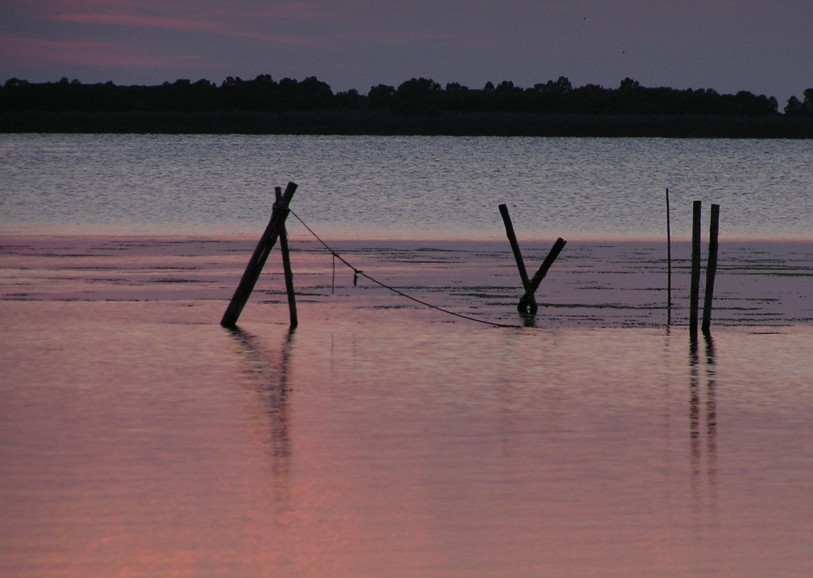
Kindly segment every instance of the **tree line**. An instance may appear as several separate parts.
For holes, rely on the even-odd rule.
[[[507,80],[495,85],[489,81],[482,89],[472,89],[457,83],[450,83],[443,87],[432,79],[414,78],[395,87],[381,84],[371,87],[365,96],[354,89],[335,93],[328,84],[312,76],[300,81],[288,78],[277,81],[267,74],[251,80],[229,77],[219,85],[204,79],[194,82],[184,79],[151,86],[121,86],[111,82],[90,84],[64,78],[56,82],[34,83],[14,78],[7,80],[0,88],[0,112],[7,113],[29,111],[58,112],[129,113],[136,112],[187,113],[229,111],[275,112],[320,111],[370,111],[409,114],[454,113],[550,113],[584,115],[705,115],[741,117],[762,117],[780,115],[776,98],[743,91],[732,94],[721,94],[711,89],[677,89],[662,87],[653,88],[641,86],[639,82],[626,77],[615,89],[590,84],[575,88],[566,76],[524,89]],[[792,96],[784,108],[784,116],[813,116],[813,88],[803,92],[803,101]]]

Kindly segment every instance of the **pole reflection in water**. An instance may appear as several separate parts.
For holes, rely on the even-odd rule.
[[[265,350],[257,339],[249,333],[239,328],[229,329],[246,362],[246,374],[250,379],[259,398],[263,401],[265,413],[268,417],[269,431],[268,445],[271,453],[271,466],[274,483],[274,492],[281,510],[286,511],[290,510],[290,481],[292,453],[290,392],[289,383],[289,368],[295,330],[287,332],[276,362],[273,354]]]
[[[716,396],[716,366],[714,342],[710,333],[704,335],[706,343],[706,372],[707,386],[706,409],[706,426],[707,436],[706,440],[710,506],[712,513],[716,513],[717,501],[717,419]]]
[[[717,507],[717,444],[716,367],[715,351],[713,339],[710,334],[704,334],[705,348],[705,421],[701,416],[701,381],[699,344],[696,336],[690,337],[689,361],[689,423],[691,463],[690,462],[692,495],[695,513],[699,514],[703,509],[702,451],[703,447],[701,436],[702,421],[705,425],[706,471],[708,498],[708,510],[715,514]]]

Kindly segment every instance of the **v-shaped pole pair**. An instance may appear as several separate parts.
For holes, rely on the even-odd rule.
[[[540,267],[532,279],[529,279],[522,255],[516,237],[511,219],[506,204],[500,204],[499,208],[505,227],[507,236],[513,252],[525,292],[518,302],[518,309],[521,314],[530,314],[535,315],[538,309],[535,297],[535,293],[553,263],[566,244],[564,239],[558,238]]]

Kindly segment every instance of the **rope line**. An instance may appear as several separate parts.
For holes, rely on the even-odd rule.
[[[289,213],[295,217],[316,240],[332,255],[334,264],[334,270],[333,277],[335,286],[335,262],[337,259],[349,268],[354,271],[354,286],[357,286],[358,278],[363,277],[383,288],[423,306],[455,317],[496,327],[515,327],[514,325],[510,325],[498,323],[465,315],[434,305],[410,295],[398,289],[388,285],[372,277],[363,271],[355,267],[350,263],[316,234],[294,211],[289,208]]]

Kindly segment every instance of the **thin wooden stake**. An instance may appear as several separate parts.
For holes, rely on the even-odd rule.
[[[701,201],[693,201],[692,251],[690,297],[690,318],[689,322],[690,334],[696,338],[698,323],[699,288],[700,280],[701,254],[701,218],[702,206]]]
[[[221,320],[221,326],[229,328],[235,327],[242,310],[251,294],[264,265],[283,228],[289,212],[288,207],[297,187],[295,183],[289,182],[280,201],[275,204],[270,220],[251,257],[239,284]]]
[[[671,235],[670,212],[669,190],[667,187],[666,192],[666,210],[667,232],[667,261],[668,265],[667,286],[667,326],[671,325],[672,301],[672,270],[671,247]]]
[[[710,333],[712,305],[715,279],[717,266],[719,225],[719,204],[712,204],[711,211],[709,250],[706,275],[705,295],[702,326],[702,330],[705,335]]]
[[[293,274],[291,266],[287,236],[287,232],[284,222],[279,237],[285,281],[289,310],[290,328],[293,329],[298,326],[298,320],[294,285],[293,280]],[[280,203],[282,196],[282,192],[281,187],[275,187],[275,197],[276,203]]]
[[[523,286],[523,290],[527,292],[530,287],[530,282],[518,242],[515,233],[508,209],[505,204],[500,204],[499,209],[505,226],[506,234],[513,252],[519,273]],[[538,307],[535,298],[532,294],[529,302],[531,314],[536,314]]]
[[[541,283],[550,267],[566,244],[565,239],[558,238],[549,252],[544,261],[530,282],[528,288],[525,293],[521,298],[518,306],[519,312],[525,312],[529,305],[531,299]]]

